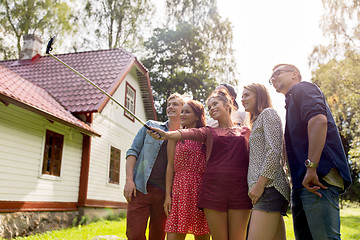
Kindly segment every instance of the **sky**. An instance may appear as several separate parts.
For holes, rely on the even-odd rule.
[[[274,107],[279,113],[283,121],[285,117],[284,100],[284,96],[276,92],[268,83],[273,68],[276,64],[283,63],[291,63],[298,67],[302,75],[303,80],[310,81],[311,77],[311,71],[308,65],[308,58],[315,46],[321,44],[326,44],[326,39],[323,35],[319,25],[323,10],[322,4],[321,0],[218,0],[218,9],[220,14],[223,18],[227,18],[232,22],[234,38],[233,45],[238,70],[240,74],[239,85],[237,88],[238,95],[237,100],[240,106],[243,86],[253,82],[262,83],[268,88],[273,102]]]

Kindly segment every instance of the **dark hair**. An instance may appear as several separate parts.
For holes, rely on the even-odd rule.
[[[206,122],[205,113],[204,107],[202,103],[196,100],[190,100],[186,102],[193,110],[195,114],[198,118],[198,120],[196,124],[196,128],[198,128],[206,126]]]
[[[246,89],[256,94],[256,110],[254,114],[250,114],[251,118],[251,122],[254,122],[258,115],[265,109],[269,107],[272,107],[272,104],[270,96],[267,89],[263,84],[253,83],[243,87]]]
[[[227,91],[222,89],[218,89],[218,90],[213,91],[209,97],[208,97],[206,101],[207,105],[208,103],[211,98],[215,98],[221,101],[225,104],[229,104],[229,113],[231,114],[233,107],[234,109],[233,101],[230,95]]]
[[[229,93],[233,98],[233,104],[236,109],[236,111],[239,107],[237,102],[236,101],[237,94],[233,86],[229,84],[225,83],[222,83],[218,86],[222,86],[226,88]]]

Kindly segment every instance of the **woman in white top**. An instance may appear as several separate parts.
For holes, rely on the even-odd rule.
[[[281,119],[277,113],[272,107],[270,97],[268,92],[264,85],[260,84],[251,84],[244,87],[242,97],[242,101],[245,111],[250,113],[250,121],[252,129],[249,141],[249,155],[248,182],[249,196],[252,202],[253,207],[248,235],[248,240],[270,240],[275,239],[279,240],[286,239],[286,233],[282,215],[286,215],[290,194],[289,184],[284,169],[285,161],[283,153],[283,135]]]

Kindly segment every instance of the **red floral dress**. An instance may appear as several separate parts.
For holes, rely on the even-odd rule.
[[[202,143],[189,140],[185,140],[177,142],[174,160],[174,170],[175,172],[172,191],[172,205],[170,214],[166,221],[165,232],[181,233],[199,235],[204,235],[209,233],[210,231],[203,211],[197,208],[197,204],[201,187],[206,161],[206,149],[204,144]]]

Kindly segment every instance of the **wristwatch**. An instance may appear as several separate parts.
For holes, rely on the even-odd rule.
[[[305,166],[308,167],[313,168],[317,168],[318,164],[313,163],[311,160],[307,159],[305,162]]]

